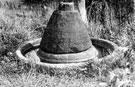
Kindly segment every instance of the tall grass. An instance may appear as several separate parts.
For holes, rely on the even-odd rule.
[[[87,3],[87,9],[88,19],[90,23],[90,26],[89,31],[91,31],[90,34],[92,36],[98,37],[110,40],[116,43],[121,46],[129,46],[129,44],[131,44],[133,37],[132,39],[131,33],[132,33],[133,36],[133,32],[129,32],[134,30],[134,1],[132,0],[127,1],[125,0],[124,1],[118,0],[117,1],[113,0],[92,0]],[[91,34],[92,33],[94,34]],[[97,33],[99,34],[96,34]]]

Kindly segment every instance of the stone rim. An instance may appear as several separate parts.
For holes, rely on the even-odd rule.
[[[99,63],[105,58],[109,58],[113,55],[116,54],[117,49],[118,51],[118,46],[114,43],[110,41],[102,39],[90,38],[92,42],[92,44],[103,45],[104,43],[108,44],[113,48],[110,48],[114,50],[113,51],[111,54],[99,59],[100,58],[95,57],[97,58],[92,58],[86,61],[81,62],[67,63],[63,63],[57,64],[59,63],[53,63],[41,62],[40,59],[34,63],[41,66],[42,66],[54,68],[60,68],[75,67],[73,66],[77,67],[87,65],[90,61],[95,62],[99,62]],[[35,49],[39,48],[40,43],[41,39],[42,38],[40,38],[30,41],[26,42],[21,46],[17,49],[16,54],[20,59],[21,60],[25,62],[26,63],[31,63],[31,61],[25,57],[25,54],[30,51]]]

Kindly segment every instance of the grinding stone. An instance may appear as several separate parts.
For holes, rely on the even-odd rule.
[[[45,52],[53,53],[58,54],[75,53],[81,52],[86,50],[90,48],[92,45],[90,40],[89,37],[87,29],[87,25],[83,22],[81,17],[78,11],[76,10],[72,10],[67,9],[69,10],[58,10],[54,11],[48,23],[47,28],[44,29],[44,33],[40,44],[40,49]]]

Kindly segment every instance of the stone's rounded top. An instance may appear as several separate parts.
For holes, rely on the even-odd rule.
[[[63,54],[74,53],[78,53],[84,51],[88,49],[93,46],[92,45],[90,38],[89,40],[89,35],[87,30],[87,26],[82,20],[78,11],[61,11],[58,10],[54,11],[49,21],[46,29],[44,29],[44,33],[40,44],[40,49],[45,52],[57,54]]]
[[[72,2],[61,2],[58,8],[58,10],[63,11],[74,11],[74,3]]]

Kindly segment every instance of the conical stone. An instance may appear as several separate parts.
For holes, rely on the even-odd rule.
[[[69,3],[62,3],[58,9],[59,10],[54,11],[49,21],[47,26],[44,30],[44,32],[40,45],[40,50],[44,51],[45,52],[57,54],[61,54],[76,53],[84,51],[88,49],[92,46],[92,44],[87,31],[87,25],[83,22],[81,17],[78,11],[74,9],[74,4]]]

